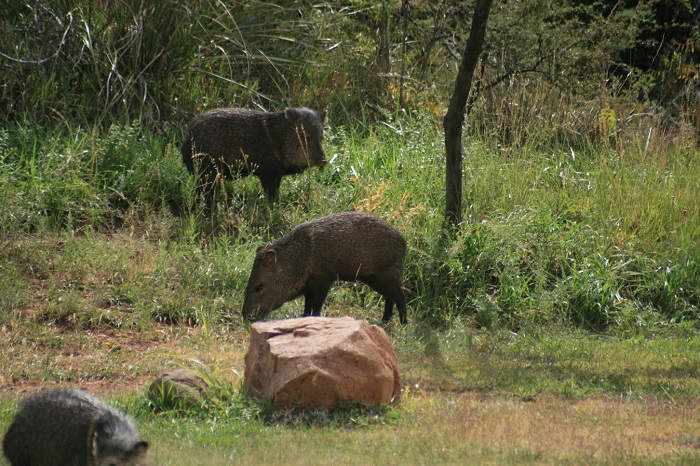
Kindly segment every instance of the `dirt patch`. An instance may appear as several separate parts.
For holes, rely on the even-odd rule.
[[[243,357],[247,344],[247,338],[243,333],[215,334],[198,328],[155,325],[149,330],[119,330],[91,331],[69,330],[47,325],[32,329],[0,327],[0,353],[9,355],[0,371],[0,395],[10,395],[33,391],[49,386],[79,386],[98,393],[140,390],[147,381],[165,368],[180,366],[213,368],[222,372],[223,376],[235,380],[242,371]]]
[[[0,397],[8,396],[19,397],[48,388],[71,387],[79,387],[92,393],[101,394],[120,394],[134,392],[142,390],[146,384],[150,382],[150,377],[146,376],[141,376],[129,379],[109,380],[104,379],[100,380],[86,380],[79,383],[55,382],[44,382],[20,381],[14,384],[5,386],[0,386]]]

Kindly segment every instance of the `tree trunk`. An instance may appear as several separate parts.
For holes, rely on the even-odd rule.
[[[492,0],[477,0],[469,38],[465,47],[455,84],[454,91],[449,104],[448,110],[443,120],[443,124],[445,135],[446,159],[446,201],[445,218],[449,224],[458,225],[462,219],[462,161],[463,157],[462,130],[465,117],[465,109],[475,69],[481,52]]]
[[[390,22],[389,7],[386,0],[382,1],[381,14],[378,32],[378,45],[376,61],[375,93],[376,105],[381,108],[385,108],[389,105],[388,98],[388,82],[391,70],[390,45]]]
[[[410,5],[409,0],[403,0],[400,12],[402,23],[402,38],[403,42],[402,47],[402,52],[400,76],[399,89],[399,102],[400,110],[404,110],[405,104],[404,86],[407,45],[407,28],[410,11]]]
[[[700,150],[700,89],[696,93],[695,121],[696,135],[696,145]]]

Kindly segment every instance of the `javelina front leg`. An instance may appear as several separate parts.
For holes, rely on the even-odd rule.
[[[203,189],[203,196],[205,204],[204,211],[205,217],[209,218],[213,216],[216,210],[215,197],[215,187],[213,182],[207,185]]]
[[[327,296],[330,286],[325,286],[310,291],[304,294],[305,300],[304,317],[313,316],[320,316],[320,313]]]
[[[304,309],[303,317],[308,317],[312,315],[313,311],[313,294],[306,293],[304,297],[305,298]]]
[[[198,170],[197,175],[197,183],[196,188],[199,201],[204,202],[203,212],[205,217],[210,217],[215,210],[215,176],[207,169],[203,168],[202,170]]]

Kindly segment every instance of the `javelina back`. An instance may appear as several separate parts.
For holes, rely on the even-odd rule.
[[[401,280],[406,243],[400,232],[376,217],[364,213],[348,212],[328,216],[301,224],[285,236],[266,246],[258,248],[246,290],[242,316],[249,320],[263,319],[272,311],[286,302],[303,295],[305,299],[304,316],[318,316],[331,286],[334,280],[361,281],[385,297],[384,321],[388,322],[392,316],[393,304],[397,304],[401,324],[406,323],[405,300]]]
[[[134,422],[127,416],[84,391],[72,389],[53,389],[42,391],[27,398],[20,404],[20,408],[3,441],[3,451],[12,466],[117,466],[139,465],[148,450],[148,443],[140,440]]]
[[[199,191],[204,192],[209,203],[213,201],[213,188],[217,176],[228,178],[253,174],[258,177],[270,201],[276,200],[283,175],[300,173],[310,166],[323,166],[326,162],[322,146],[324,114],[304,107],[277,112],[264,112],[245,109],[225,108],[210,110],[195,117],[192,121],[181,149],[184,164],[192,174],[198,161]]]

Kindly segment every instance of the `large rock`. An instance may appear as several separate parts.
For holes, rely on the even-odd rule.
[[[309,317],[275,321],[259,322],[252,325],[250,347],[245,359],[245,385],[248,393],[257,398],[271,400],[275,406],[282,407],[296,406],[307,407],[332,407],[342,401],[357,402],[368,405],[384,404],[398,398],[400,391],[400,384],[397,360],[391,342],[382,328],[349,317],[339,318]]]

